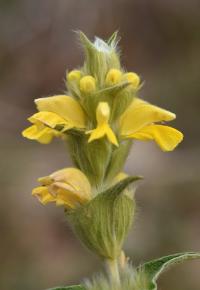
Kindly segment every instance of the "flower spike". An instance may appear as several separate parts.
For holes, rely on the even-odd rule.
[[[51,203],[62,207],[65,215],[73,230],[87,248],[104,260],[107,271],[107,277],[100,275],[91,282],[71,287],[57,287],[52,289],[102,290],[115,289],[126,290],[157,289],[156,280],[161,272],[170,265],[185,259],[200,257],[199,253],[178,254],[164,257],[147,263],[135,269],[130,265],[123,251],[123,243],[133,222],[136,210],[135,195],[136,186],[134,182],[141,179],[141,176],[130,176],[124,173],[124,166],[133,144],[132,140],[153,141],[164,151],[172,151],[183,140],[183,134],[176,129],[165,125],[164,123],[176,119],[175,114],[138,98],[138,94],[142,84],[140,76],[134,72],[127,72],[120,62],[120,52],[118,48],[118,37],[116,31],[107,42],[97,37],[92,43],[82,32],[78,32],[85,56],[85,60],[82,67],[67,72],[65,77],[66,93],[50,97],[35,99],[37,112],[27,119],[32,125],[21,133],[26,138],[48,145],[54,137],[59,137],[67,144],[71,158],[75,168],[65,168],[38,179],[39,184],[31,193],[44,205]]]

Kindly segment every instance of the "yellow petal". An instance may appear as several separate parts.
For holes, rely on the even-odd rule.
[[[121,135],[126,136],[132,134],[136,132],[142,128],[155,122],[168,121],[175,119],[176,115],[175,114],[156,106],[150,104],[138,98],[135,98],[131,104],[127,109],[122,115],[120,119],[120,125]]]
[[[68,190],[64,188],[64,190],[61,186],[63,185],[59,184],[55,184],[53,189],[56,193],[56,205],[64,205],[70,208],[74,208],[78,205],[82,204],[88,201],[88,199],[84,199],[80,198],[80,196],[76,193],[78,192],[73,192],[73,190],[72,189]]]
[[[55,197],[56,195],[56,204],[58,205],[62,205],[62,204],[68,207],[73,208],[77,206],[77,204],[81,204],[86,202],[91,199],[91,187],[89,182],[86,176],[79,169],[73,168],[64,168],[53,173],[49,176],[51,180],[53,180],[52,184],[48,187],[50,193],[51,192]]]
[[[83,128],[85,127],[85,115],[83,110],[79,103],[76,100],[69,96],[63,95],[60,95],[56,96],[43,98],[37,99],[36,98],[35,102],[39,111],[45,111],[55,113],[66,120],[67,122],[72,123],[74,127]]]
[[[69,208],[74,208],[78,205],[86,202],[91,199],[91,187],[89,182],[86,176],[79,170],[75,168],[66,168],[55,172],[48,176],[43,177],[38,180],[43,186],[38,187],[33,190],[32,194],[38,197],[40,201],[44,204],[48,203],[48,202],[52,201],[56,202],[56,205],[63,205]]]
[[[93,142],[91,141],[99,139],[105,136],[107,136],[108,140],[113,144],[117,146],[118,146],[118,142],[116,137],[113,131],[109,125],[108,123],[110,115],[110,109],[108,103],[104,102],[100,102],[97,107],[96,114],[97,123],[97,127],[95,129],[88,131],[87,130],[87,134],[91,134],[89,139],[88,142]]]
[[[37,187],[33,189],[32,194],[33,195],[37,197],[41,203],[45,205],[46,204],[50,202],[54,202],[55,200],[55,199],[49,192],[47,188],[48,187],[42,186],[41,187]]]
[[[86,132],[86,134],[90,134],[90,136],[88,140],[89,143],[93,141],[101,138],[105,136],[105,131],[106,131],[104,127],[106,126],[98,126],[96,129],[90,130]]]
[[[43,186],[47,186],[52,184],[53,180],[50,176],[44,176],[46,177],[42,177],[38,178],[38,182]]]
[[[66,197],[66,194],[58,193],[56,199],[56,206],[64,206],[68,208],[74,209],[76,207],[77,203],[72,200],[72,201],[68,198],[70,197]]]
[[[96,112],[96,114],[97,124],[100,125],[107,123],[108,123],[110,115],[110,108],[107,102],[100,102],[97,107]]]
[[[46,125],[52,128],[54,128],[59,125],[63,126],[63,129],[69,129],[74,127],[74,124],[71,123],[70,120],[68,121],[61,117],[55,113],[45,111],[41,111],[33,115],[28,119],[31,123],[35,124],[35,123],[37,124],[38,122]]]
[[[183,134],[179,131],[171,127],[160,125],[150,125],[143,128],[137,132],[128,136],[128,138],[132,138],[144,141],[153,140],[154,140],[163,151],[170,151],[174,150],[177,145],[181,142],[183,138]]]
[[[108,124],[107,127],[105,131],[107,131],[105,133],[109,141],[116,146],[119,146],[117,139],[113,131]]]
[[[51,177],[54,181],[54,184],[58,187],[64,189],[66,189],[66,191],[70,191],[77,196],[78,199],[83,201],[88,200],[91,198],[91,186],[85,174],[78,169],[74,168],[67,168],[57,171],[50,175],[50,179]]]
[[[110,128],[108,124],[104,124],[104,125],[99,126],[95,129],[89,131],[88,130],[87,135],[89,132],[90,136],[88,140],[89,143],[93,141],[101,138],[105,136],[107,136],[108,140],[113,144],[117,146],[118,146],[118,142],[116,137],[114,133],[111,128]]]
[[[33,125],[29,127],[22,132],[22,135],[27,138],[32,140],[36,140],[41,143],[43,144],[47,144],[51,142],[54,136],[58,137],[58,132],[50,128],[43,126],[39,125]]]

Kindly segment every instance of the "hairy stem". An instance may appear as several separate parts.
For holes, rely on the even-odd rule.
[[[107,272],[112,286],[119,286],[120,284],[120,277],[119,272],[118,263],[117,259],[111,260],[113,259],[107,259],[105,262]]]

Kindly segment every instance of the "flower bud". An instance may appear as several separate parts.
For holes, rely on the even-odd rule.
[[[68,73],[66,77],[67,77],[67,80],[71,82],[72,81],[79,81],[81,77],[81,72],[78,70],[72,70],[72,71]]]
[[[122,72],[120,70],[116,69],[110,69],[107,74],[106,76],[106,80],[105,81],[107,86],[111,86],[116,84],[120,82],[121,80]]]
[[[96,87],[96,83],[95,78],[89,75],[82,77],[80,81],[80,89],[82,92],[88,94],[86,93],[91,93],[95,91]]]
[[[137,88],[139,86],[140,82],[140,78],[136,73],[132,72],[127,72],[129,73],[125,73],[123,76],[124,79],[129,81],[133,88]]]

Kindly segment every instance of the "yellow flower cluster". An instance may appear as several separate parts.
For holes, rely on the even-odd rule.
[[[39,141],[41,143],[47,144],[51,141],[53,137],[64,137],[67,130],[74,128],[79,129],[83,129],[85,133],[90,135],[88,140],[89,142],[106,136],[111,143],[118,146],[118,141],[116,135],[111,127],[109,123],[110,109],[108,102],[99,102],[96,111],[96,117],[97,127],[91,130],[88,130],[87,125],[87,117],[79,102],[70,96],[63,95],[56,96],[38,99],[34,100],[39,111],[28,119],[33,125],[24,130],[22,134],[26,138]],[[138,98],[134,98],[132,102],[119,119],[118,126],[118,133],[122,139],[125,138],[131,138],[144,141],[149,140],[154,140],[160,147],[164,151],[171,151],[180,143],[183,137],[181,132],[169,126],[157,124],[158,123],[175,119],[175,114],[144,101]]]

